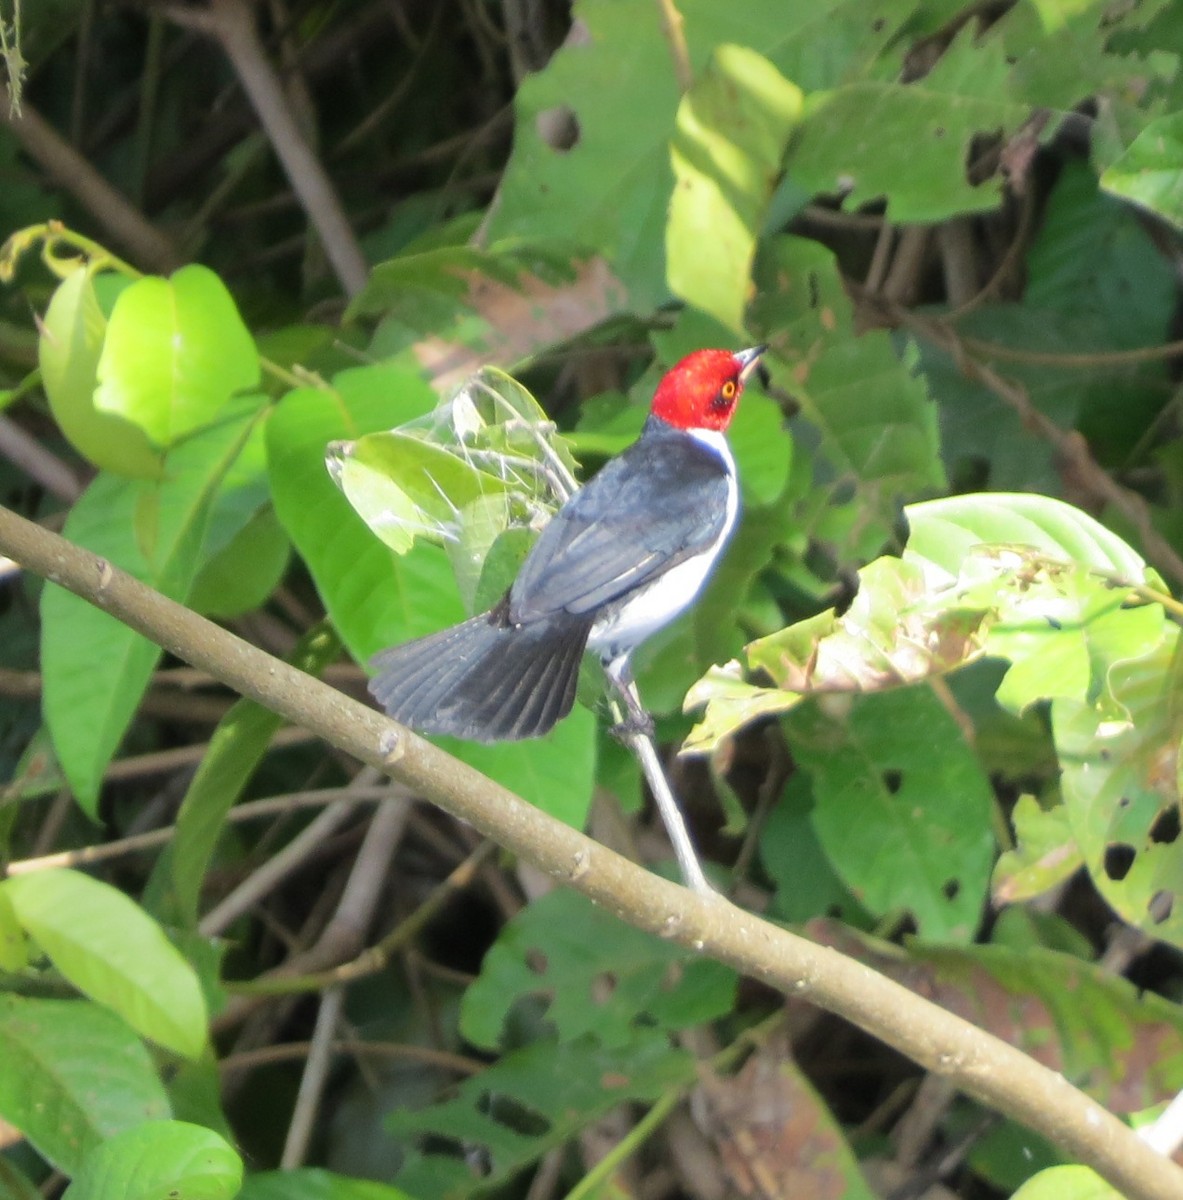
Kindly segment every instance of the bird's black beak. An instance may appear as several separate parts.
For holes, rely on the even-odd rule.
[[[762,355],[769,349],[765,343],[735,353],[733,357],[740,367],[739,380],[741,384],[745,383],[756,368]]]

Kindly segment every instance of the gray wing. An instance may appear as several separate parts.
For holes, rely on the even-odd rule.
[[[583,615],[615,600],[697,552],[712,546],[727,529],[728,470],[719,453],[682,432],[653,430],[610,462],[553,517],[527,558],[509,594],[509,619],[522,624],[560,612]]]

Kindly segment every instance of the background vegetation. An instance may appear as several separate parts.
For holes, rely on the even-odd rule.
[[[1015,1044],[1121,1116],[1149,1122],[1183,1086],[1179,603],[1183,558],[1177,273],[1183,206],[1183,9],[1164,0],[952,3],[941,0],[581,0],[284,0],[102,5],[90,0],[0,0],[8,98],[0,116],[0,495],[5,505],[344,692],[364,696],[364,663],[380,647],[441,627],[498,593],[549,501],[503,465],[541,439],[589,471],[636,435],[658,374],[694,346],[770,343],[768,384],[748,391],[733,432],[746,513],[734,546],[701,604],[646,652],[639,680],[703,854],[742,906],[796,927]],[[109,613],[0,561],[0,1196],[374,1199],[609,1194],[1078,1197],[1110,1194],[1057,1146],[976,1100],[968,1075],[929,1073],[836,1018],[592,908],[400,787],[172,657]],[[517,746],[447,748],[537,806],[646,864],[669,859],[632,762],[608,734],[590,673],[581,706],[550,738]],[[343,492],[324,465],[332,442],[354,444]]]

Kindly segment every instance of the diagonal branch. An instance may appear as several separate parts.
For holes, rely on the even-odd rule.
[[[81,596],[198,668],[402,783],[635,926],[720,960],[794,997],[810,1001],[851,1021],[975,1098],[1039,1132],[1076,1159],[1091,1166],[1131,1200],[1176,1200],[1183,1192],[1183,1172],[1100,1105],[1014,1047],[836,951],[812,943],[736,907],[721,896],[699,895],[660,879],[530,805],[487,777],[365,706],[245,642],[55,534],[0,507],[0,553]]]
[[[270,141],[295,192],[316,231],[343,290],[351,298],[363,289],[368,275],[367,265],[339,198],[321,162],[308,143],[286,98],[278,74],[268,59],[257,32],[249,0],[213,0],[207,9],[178,4],[168,6],[166,13],[178,23],[212,35],[220,42]]]

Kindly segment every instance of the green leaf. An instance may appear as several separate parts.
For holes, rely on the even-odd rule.
[[[213,496],[247,440],[260,413],[252,410],[190,439],[167,457],[167,477],[158,483],[130,481],[101,473],[71,509],[63,531],[66,537],[177,600],[185,600],[200,561],[200,552]],[[44,711],[62,769],[81,807],[94,816],[102,777],[124,734],[160,655],[159,648],[102,610],[56,586],[48,586],[42,594],[42,669],[44,677]]]
[[[262,606],[284,577],[290,558],[291,544],[272,506],[268,503],[255,511],[229,542],[199,569],[186,601],[193,610],[203,615],[223,619],[236,617]]]
[[[142,431],[126,419],[96,408],[95,393],[107,322],[96,295],[91,272],[79,268],[58,285],[43,319],[38,351],[43,384],[54,418],[73,447],[100,468],[135,478],[157,478],[162,472],[162,461]]]
[[[397,1177],[398,1185],[420,1200],[456,1200],[473,1192],[473,1178],[464,1161],[437,1152],[441,1139],[461,1145],[467,1158],[475,1151],[483,1154],[482,1190],[495,1187],[617,1106],[628,1101],[652,1102],[669,1089],[684,1087],[695,1079],[694,1059],[684,1051],[671,1048],[665,1036],[650,1034],[619,1047],[603,1048],[590,1037],[571,1043],[539,1042],[504,1057],[482,1073],[460,1083],[453,1098],[420,1111],[396,1110],[387,1120],[388,1129],[399,1138],[431,1138],[431,1153],[408,1152],[406,1164]]]
[[[24,969],[28,961],[28,955],[25,935],[7,894],[0,888],[0,972],[15,973]]]
[[[671,149],[675,185],[665,234],[670,290],[735,331],[742,331],[744,314],[752,289],[750,274],[756,242],[779,173],[785,145],[801,113],[801,90],[784,78],[766,58],[744,47],[727,44],[717,47],[707,67],[680,102]]]
[[[229,809],[243,793],[283,719],[249,699],[239,699],[223,719],[210,740],[209,748],[190,784],[177,816],[176,833],[164,866],[171,867],[171,881],[179,920],[188,927],[195,926],[202,883]],[[306,633],[287,660],[294,666],[314,677],[340,653],[340,642],[321,624]]]
[[[65,978],[95,1001],[116,1011],[135,1031],[184,1057],[196,1058],[207,1041],[207,1015],[197,975],[156,924],[139,906],[117,889],[73,870],[52,870],[17,876],[1,883],[22,926]]]
[[[215,273],[195,263],[177,270],[169,279],[143,277],[121,293],[112,312],[98,366],[99,387],[94,398],[98,410],[117,415],[140,427],[153,443],[165,448],[214,420],[234,394],[257,386],[260,372],[257,350],[228,291]]]
[[[901,83],[896,80],[861,80],[808,98],[801,130],[786,165],[791,178],[810,193],[840,194],[852,209],[879,198],[886,198],[888,218],[896,224],[935,222],[955,214],[991,210],[999,203],[1003,178],[999,172],[987,184],[974,184],[965,168],[975,139],[984,134],[1007,136],[1015,133],[1029,117],[1029,105],[1012,100],[1006,49],[998,40],[977,41],[968,27],[955,38],[928,73],[913,82]],[[1055,122],[1049,122],[1044,137],[1054,132]]]
[[[1056,1166],[1040,1172],[1023,1184],[1012,1196],[1012,1200],[1122,1200],[1124,1196],[1088,1167],[1073,1164]]]
[[[147,1050],[122,1020],[107,1010],[81,1000],[45,1000],[0,993],[0,1059],[5,1065],[0,1074],[0,1116],[22,1131],[41,1154],[55,1167],[69,1174],[79,1169],[86,1154],[105,1138],[143,1122],[169,1116],[168,1100]]]
[[[568,243],[574,234],[586,248],[603,253],[636,309],[645,310],[664,297],[663,233],[673,180],[666,147],[678,101],[678,92],[656,9],[644,4],[585,0],[579,6],[577,32],[542,71],[525,76],[515,95],[516,124],[513,154],[501,184],[499,202],[486,232],[489,239],[524,237]]]
[[[1062,768],[1061,782],[1065,820],[1097,889],[1123,920],[1157,938],[1183,946],[1183,847],[1178,840],[1164,841],[1156,838],[1156,826],[1163,813],[1174,814],[1178,803],[1176,757],[1182,725],[1175,674],[1179,646],[1177,629],[1166,627],[1160,644],[1146,656],[1110,667],[1107,690],[1094,700],[1062,698],[1052,704],[1052,727]]]
[[[728,968],[628,926],[581,895],[568,890],[555,890],[533,901],[504,927],[495,943],[486,954],[478,978],[465,990],[459,1024],[465,1039],[488,1051],[500,1047],[511,1012],[527,997],[543,997],[560,1042],[568,1043],[590,1034],[607,1047],[629,1043],[643,1026],[677,1030],[708,1022],[731,1011],[738,977]]]
[[[1160,216],[1177,227],[1183,225],[1183,147],[1183,113],[1174,112],[1150,121],[1119,158],[1108,166],[1100,178],[1101,186],[1111,193]]]
[[[1083,857],[1074,837],[1065,807],[1062,803],[1045,810],[1033,796],[1022,795],[1010,814],[1015,833],[1016,847],[1001,856],[995,868],[992,884],[993,901],[999,906],[1029,899],[1043,894],[1067,880],[1083,865]]]
[[[446,738],[434,739],[455,755],[544,811],[576,828],[583,828],[590,807],[595,781],[596,717],[589,709],[578,706],[545,737],[528,741],[483,745]]]
[[[242,1159],[226,1141],[211,1130],[178,1120],[150,1121],[113,1136],[90,1153],[64,1195],[66,1200],[158,1200],[166,1196],[171,1200],[230,1200],[238,1194],[243,1172]]]
[[[929,688],[913,687],[845,701],[831,714],[819,702],[798,708],[787,721],[786,732],[795,760],[810,772],[814,802],[812,825],[836,873],[875,917],[910,910],[924,936],[960,941],[972,939],[979,923],[995,849],[991,830],[992,788],[954,718]]]
[[[818,481],[795,514],[804,535],[833,544],[839,562],[864,561],[877,555],[894,530],[900,504],[946,485],[939,452],[936,410],[911,363],[901,362],[887,334],[877,330],[856,336],[850,305],[830,251],[817,244],[794,238],[779,238],[770,243],[758,262],[757,276],[762,288],[748,313],[752,327],[766,332],[775,352],[767,359],[776,382],[792,393],[800,406],[802,419],[818,433],[804,432],[805,445],[820,435],[821,462],[814,465]]]
[[[468,245],[444,246],[405,254],[376,266],[361,294],[350,303],[347,318],[366,315],[383,317],[369,349],[376,358],[418,364],[441,389],[458,385],[481,367],[495,365],[507,368],[530,358],[544,348],[575,337],[609,319],[627,305],[626,291],[602,258],[575,258],[563,244],[541,245],[532,237],[497,244],[487,251]]]
[[[1129,583],[1141,583],[1145,576],[1145,561],[1125,542],[1083,511],[1054,498],[1022,494],[991,493],[951,497],[908,506],[909,535],[906,558],[954,577],[969,554],[979,546],[1032,549],[1052,561],[1081,566]]]
[[[403,370],[370,367],[345,371],[335,377],[333,390],[301,389],[285,396],[268,420],[266,435],[270,479],[277,514],[311,572],[331,620],[354,658],[364,664],[382,647],[430,632],[463,617],[445,554],[436,547],[422,546],[400,559],[374,536],[333,482],[324,464],[328,443],[356,439],[429,412],[436,397],[419,377]]]
[[[247,1177],[236,1200],[413,1200],[408,1194],[389,1185],[350,1177],[315,1168],[264,1172]]]

